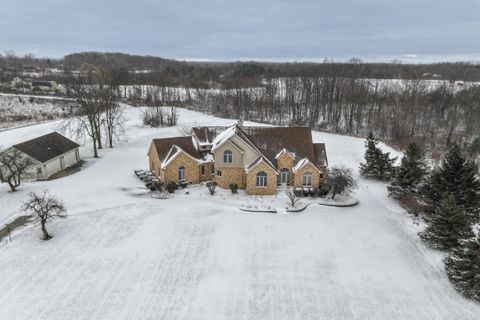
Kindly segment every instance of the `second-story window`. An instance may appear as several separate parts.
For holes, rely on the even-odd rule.
[[[224,163],[232,163],[233,161],[233,155],[231,150],[225,150],[224,153]]]

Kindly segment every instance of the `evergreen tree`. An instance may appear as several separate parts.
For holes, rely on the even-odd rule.
[[[458,246],[459,244],[459,239],[465,238],[471,231],[470,225],[462,207],[457,204],[454,194],[447,194],[440,202],[432,215],[428,217],[427,222],[428,224],[424,232],[420,234],[421,238],[427,242],[431,247],[443,250],[449,250]]]
[[[377,143],[378,145],[378,141],[375,137],[372,131],[370,131],[366,139],[365,145],[366,149],[364,157],[365,163],[360,163],[360,173],[365,176],[373,176],[374,172],[375,172],[378,165],[379,157]]]
[[[475,137],[472,142],[466,147],[466,151],[470,159],[473,160],[479,156],[480,154],[480,137]]]
[[[388,180],[394,175],[395,169],[393,165],[397,158],[390,159],[390,153],[383,153],[381,149],[377,147],[378,141],[374,135],[372,131],[367,136],[365,145],[366,149],[365,156],[365,163],[360,163],[360,172],[363,176],[376,179],[383,180]]]
[[[419,185],[422,183],[427,172],[427,162],[425,154],[417,144],[411,142],[407,147],[404,153],[401,163],[394,176],[391,185],[388,186],[389,196],[398,199],[405,195],[418,192]]]
[[[455,197],[457,204],[461,206],[465,212],[471,225],[480,221],[480,182],[477,177],[477,166],[466,157],[458,146],[453,146],[446,155],[444,160],[439,168],[433,171],[426,183],[422,189],[422,193],[428,203],[435,207],[440,201],[444,194],[451,194]]]
[[[445,269],[450,280],[456,289],[468,298],[472,298],[480,301],[480,233],[475,237],[471,232],[470,237],[460,240],[458,246],[454,248],[447,258],[445,260]]]

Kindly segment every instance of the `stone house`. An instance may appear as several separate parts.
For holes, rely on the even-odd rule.
[[[324,171],[328,164],[324,143],[313,143],[311,129],[307,127],[271,127],[255,126],[247,127],[239,124],[228,127],[215,126],[203,127],[192,127],[192,136],[154,139],[151,144],[148,152],[150,169],[162,181],[166,183],[183,181],[189,184],[195,184],[205,181],[214,181],[222,188],[228,188],[231,183],[235,183],[248,194],[255,195],[274,195],[279,188],[284,188],[288,186],[317,189],[321,183]]]

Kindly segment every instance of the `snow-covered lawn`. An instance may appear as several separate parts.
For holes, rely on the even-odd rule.
[[[128,142],[111,150],[103,150],[99,160],[91,159],[88,145],[81,150],[88,163],[79,173],[57,180],[24,184],[18,193],[11,194],[5,185],[0,186],[0,225],[14,218],[28,193],[46,188],[64,199],[70,215],[66,220],[58,220],[48,226],[54,238],[47,242],[42,242],[39,226],[29,226],[14,233],[12,244],[0,243],[0,319],[304,319],[479,319],[480,305],[464,300],[454,291],[443,272],[440,255],[425,248],[416,235],[418,228],[396,202],[387,198],[383,183],[361,180],[354,196],[360,200],[360,206],[349,208],[333,208],[313,204],[299,214],[273,214],[244,212],[238,209],[243,204],[284,208],[287,203],[286,197],[249,197],[220,189],[212,198],[204,186],[190,187],[188,195],[181,189],[169,200],[151,199],[132,170],[147,167],[147,149],[151,138],[178,135],[179,128],[151,129],[140,125],[138,109],[128,108],[127,113],[130,138]],[[355,172],[363,154],[363,139],[315,132],[314,141],[326,143],[330,163],[351,167]],[[8,145],[51,131],[59,122],[0,132],[0,145]],[[230,124],[235,121],[216,118],[186,110],[180,110],[181,124]]]

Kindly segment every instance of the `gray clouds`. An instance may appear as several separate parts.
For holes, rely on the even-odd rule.
[[[475,56],[480,53],[480,18],[480,0],[404,0],[400,1],[372,0],[300,0],[296,1],[274,0],[221,1],[217,0],[162,1],[144,0],[129,1],[115,0],[80,1],[56,0],[2,0],[0,15],[0,50],[14,50],[21,53],[32,52],[39,56],[58,56],[77,51],[113,51],[181,58],[230,60],[243,58],[278,59],[276,60],[360,57],[394,57],[406,54]]]

